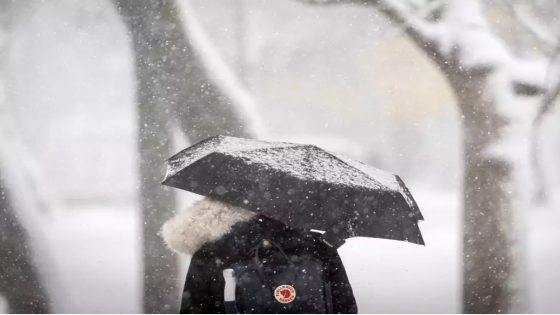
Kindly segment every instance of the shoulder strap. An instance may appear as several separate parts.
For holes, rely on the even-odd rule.
[[[324,283],[325,289],[324,287],[325,293],[325,299],[327,311],[328,314],[333,314],[334,312],[332,300],[332,291],[331,284],[329,281],[325,281]]]
[[[258,275],[261,280],[271,291],[272,295],[274,295],[274,289],[266,277],[263,271],[263,265],[260,260],[259,255],[259,249],[263,247],[274,246],[280,253],[286,261],[293,269],[295,265],[284,251],[280,245],[267,239],[264,239],[251,250],[254,250],[253,265]]]
[[[293,262],[292,261],[289,257],[284,251],[281,246],[274,242],[268,239],[262,239],[259,243],[250,250],[250,253],[253,253],[253,260],[259,263],[260,263],[259,253],[259,249],[265,247],[272,246],[276,248],[289,265],[293,266]]]

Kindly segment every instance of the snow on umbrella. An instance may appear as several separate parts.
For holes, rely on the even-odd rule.
[[[339,247],[346,238],[358,236],[402,240],[418,244],[425,244],[418,226],[418,220],[424,220],[417,205],[407,188],[399,177],[351,159],[339,156],[312,145],[254,140],[219,135],[211,137],[185,149],[168,159],[167,172],[162,184],[182,189],[235,205],[280,221],[293,228],[324,230],[323,238],[330,246]]]

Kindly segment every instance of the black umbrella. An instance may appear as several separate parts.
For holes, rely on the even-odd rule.
[[[425,244],[418,226],[418,220],[424,220],[417,205],[407,188],[399,177],[354,160],[336,155],[313,145],[263,141],[223,136],[214,136],[189,147],[174,155],[168,161],[168,168],[163,184],[217,199],[278,220],[294,228],[324,230],[323,238],[330,246],[339,247],[349,237],[360,236],[402,240],[418,244]]]

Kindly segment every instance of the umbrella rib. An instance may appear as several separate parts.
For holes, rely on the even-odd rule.
[[[412,212],[417,219],[418,220],[424,220],[423,216],[416,202],[400,177],[396,175],[391,174],[395,180],[397,185],[397,191],[403,196],[408,205],[408,197],[411,201],[412,205],[410,205]],[[320,149],[332,157],[352,168],[356,168],[340,158],[334,154],[333,154],[328,151]],[[385,185],[377,180],[373,178],[367,173],[359,170],[369,178],[381,184],[381,186],[385,187],[391,189]],[[313,145],[314,148],[319,149],[319,148]],[[366,164],[365,167],[369,167]],[[362,162],[356,161],[360,163]]]
[[[354,169],[357,169],[357,168],[349,164],[345,161],[340,158],[334,154],[328,151],[321,149],[318,147],[314,145],[310,145],[315,148],[313,149],[318,149],[324,152],[333,158],[337,160],[347,166]],[[388,187],[376,179],[371,176],[367,173],[359,169],[358,169],[360,172],[364,174],[371,180],[372,180],[380,185],[379,186],[390,189],[390,187]]]

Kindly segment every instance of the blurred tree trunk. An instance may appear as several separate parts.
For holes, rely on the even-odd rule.
[[[0,173],[0,294],[4,295],[8,302],[8,309],[10,313],[49,313],[49,306],[48,299],[32,260],[27,236],[14,213],[14,208],[10,203],[8,192],[3,185]]]
[[[527,310],[527,297],[520,290],[524,286],[521,267],[524,257],[520,239],[524,239],[523,231],[515,220],[526,203],[523,194],[519,165],[515,157],[495,149],[494,145],[508,142],[512,140],[519,142],[520,139],[508,139],[510,134],[507,130],[514,123],[510,118],[500,114],[497,109],[496,92],[490,87],[489,73],[454,73],[449,76],[462,113],[464,166],[463,187],[463,220],[464,224],[463,241],[463,313],[507,313]],[[520,157],[529,155],[529,147],[520,142]]]
[[[159,184],[163,177],[162,163],[170,156],[172,148],[171,134],[173,123],[177,122],[180,128],[192,143],[217,134],[225,134],[237,136],[251,136],[233,102],[210,78],[200,59],[196,54],[181,21],[180,12],[174,0],[114,0],[118,10],[123,18],[131,36],[135,60],[137,83],[138,123],[139,129],[138,138],[140,185],[140,194],[143,222],[144,252],[144,312],[155,313],[171,313],[179,311],[180,291],[177,287],[177,267],[176,258],[164,245],[158,233],[162,225],[176,209],[172,192]]]

